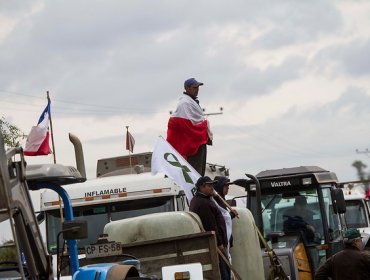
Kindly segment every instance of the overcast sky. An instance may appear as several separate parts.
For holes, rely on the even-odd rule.
[[[50,91],[57,163],[75,165],[73,148],[68,139],[68,131],[78,136],[84,146],[85,161],[89,179],[95,177],[97,159],[129,154],[125,149],[125,125],[129,128],[136,141],[134,152],[152,151],[158,135],[166,136],[169,111],[174,110],[183,90],[183,80],[193,77],[204,83],[199,92],[200,103],[207,113],[219,112],[219,108],[223,107],[223,114],[209,117],[214,136],[214,145],[209,148],[208,162],[224,165],[229,168],[231,179],[241,178],[245,172],[255,174],[262,170],[305,165],[315,165],[336,172],[341,181],[358,179],[352,164],[357,159],[369,164],[370,154],[356,153],[356,149],[363,151],[370,147],[370,0],[253,1],[241,0],[228,1],[178,0],[140,1],[100,1],[88,0],[60,1],[14,1],[0,0],[0,108],[2,116],[28,134],[46,105],[46,91]],[[26,158],[30,164],[39,162],[52,163],[52,156]]]

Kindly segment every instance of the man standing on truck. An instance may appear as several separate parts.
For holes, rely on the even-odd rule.
[[[316,271],[315,276],[315,280],[324,280],[329,279],[338,280],[342,280],[370,279],[370,254],[365,251],[361,251],[362,247],[362,243],[360,231],[354,228],[349,228],[344,235],[344,243],[345,247],[344,250],[337,253],[331,257]]]
[[[228,258],[227,254],[225,250],[228,245],[228,243],[225,220],[221,212],[218,208],[213,200],[211,200],[214,191],[213,186],[218,181],[211,180],[209,176],[204,176],[199,178],[196,184],[197,191],[190,203],[189,210],[197,214],[201,220],[203,226],[206,231],[215,231],[216,237],[217,245],[221,252]],[[230,271],[227,266],[225,262],[220,258],[219,266],[222,280],[230,280]]]
[[[199,88],[203,83],[198,81],[194,78],[190,78],[185,81],[184,84],[185,91],[181,97],[175,111],[171,116],[168,122],[167,140],[189,163],[203,177],[205,173],[207,150],[206,144],[211,145],[213,136],[209,128],[208,120],[205,119],[203,111],[199,104],[198,96]]]

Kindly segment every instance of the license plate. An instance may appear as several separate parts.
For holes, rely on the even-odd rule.
[[[87,259],[90,258],[94,258],[112,256],[121,255],[122,253],[122,247],[121,243],[115,242],[109,242],[111,243],[106,243],[89,245],[85,246],[85,254]]]

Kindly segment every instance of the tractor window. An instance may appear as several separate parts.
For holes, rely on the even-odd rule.
[[[272,232],[288,232],[301,231],[306,239],[308,243],[321,243],[321,237],[324,236],[320,209],[318,200],[318,196],[315,190],[301,190],[303,191],[288,193],[283,193],[263,194],[261,198],[262,214],[264,232],[265,236]]]
[[[55,254],[57,249],[57,235],[62,229],[61,221],[60,218],[60,214],[59,210],[54,210],[52,211],[46,212],[47,214],[46,218],[47,226],[47,242],[48,246],[47,247],[49,252]],[[63,248],[61,243],[60,242],[59,247],[59,248]]]
[[[328,223],[328,227],[330,239],[330,241],[336,240],[341,237],[340,236],[339,221],[338,215],[334,213],[333,205],[332,204],[330,192],[330,188],[323,188],[322,190],[324,203],[324,207]]]

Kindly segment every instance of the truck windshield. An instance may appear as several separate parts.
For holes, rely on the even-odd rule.
[[[103,233],[104,227],[109,221],[119,220],[153,213],[174,211],[174,196],[168,196],[166,197],[160,197],[137,200],[125,201],[114,203],[98,204],[78,207],[74,207],[73,212],[76,220],[81,219],[87,220],[88,226],[88,239],[79,240],[78,245],[79,249],[83,249],[85,245],[91,244],[96,242],[99,236]],[[47,247],[50,253],[55,254],[57,247],[57,235],[61,230],[60,209],[55,209],[46,212]],[[63,247],[60,239],[59,249]]]
[[[347,225],[347,227],[352,228],[362,228],[367,227],[369,226],[367,222],[365,209],[365,205],[363,204],[362,200],[346,200],[346,210],[345,217]]]

